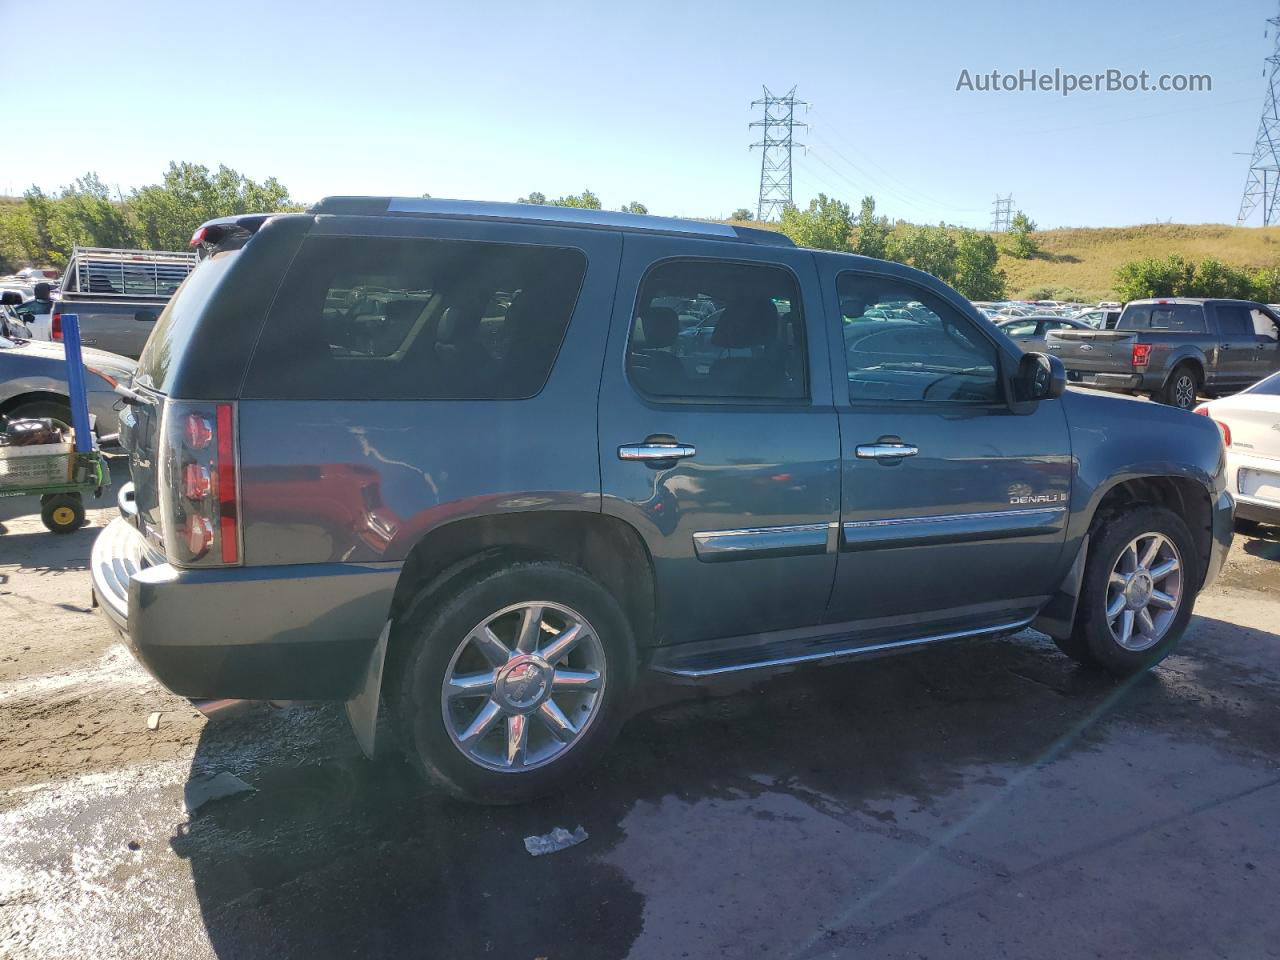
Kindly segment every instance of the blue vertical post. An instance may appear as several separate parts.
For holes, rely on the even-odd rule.
[[[87,395],[77,314],[65,314],[61,316],[72,420],[75,438],[75,448],[77,452],[87,453],[92,451],[93,445],[87,401]]]

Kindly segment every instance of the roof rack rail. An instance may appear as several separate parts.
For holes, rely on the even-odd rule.
[[[795,246],[791,239],[778,232],[756,228],[738,227],[722,223],[601,210],[534,204],[419,198],[336,196],[322,199],[307,211],[314,214],[365,216],[408,216],[519,221],[575,225],[595,228],[691,235],[703,238],[781,246]]]

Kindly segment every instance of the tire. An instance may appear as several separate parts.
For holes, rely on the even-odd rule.
[[[53,419],[63,424],[66,429],[70,431],[72,418],[69,404],[52,401],[31,401],[20,405],[6,414],[9,420],[28,419]]]
[[[1200,388],[1200,378],[1193,364],[1183,362],[1174,369],[1160,393],[1160,402],[1189,411],[1195,407],[1198,392]]]
[[[70,534],[81,528],[85,522],[85,511],[80,494],[53,494],[41,498],[41,518],[48,531],[57,534]]]
[[[485,804],[517,804],[551,793],[565,785],[604,754],[622,724],[636,669],[635,642],[629,625],[616,600],[585,572],[560,562],[508,562],[480,567],[473,575],[454,580],[428,601],[420,603],[396,632],[408,651],[396,659],[399,675],[389,678],[391,704],[403,750],[429,784],[460,799]],[[526,629],[531,642],[518,643],[527,608],[541,609],[537,625]],[[556,657],[557,636],[568,637],[575,622],[577,643],[565,656]],[[446,678],[466,679],[468,693],[445,697]],[[507,751],[522,729],[526,739],[514,762]],[[503,648],[478,640],[487,624]],[[566,688],[570,675],[579,686]],[[467,736],[482,727],[481,736]]]
[[[1199,557],[1186,524],[1176,513],[1164,507],[1144,506],[1107,518],[1095,532],[1090,547],[1072,636],[1058,645],[1065,653],[1081,662],[1100,667],[1118,676],[1129,676],[1145,670],[1162,661],[1178,644],[1190,619],[1198,589]],[[1128,562],[1144,558],[1128,552],[1133,543],[1145,554],[1156,537],[1161,538],[1157,555],[1148,568]],[[1129,587],[1111,583],[1112,572],[1118,570],[1133,581]],[[1127,643],[1123,642],[1124,624],[1131,614],[1132,633]],[[1160,600],[1161,596],[1174,598],[1172,616]],[[1170,558],[1177,561],[1171,572],[1160,573]],[[1132,576],[1150,568],[1155,577]],[[1140,619],[1145,612],[1152,630],[1148,630]],[[1108,617],[1108,606],[1114,611],[1120,603],[1116,617]],[[1135,608],[1148,595],[1149,603]]]

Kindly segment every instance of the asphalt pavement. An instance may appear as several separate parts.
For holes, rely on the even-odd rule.
[[[650,682],[606,763],[564,794],[525,807],[468,807],[427,792],[398,757],[385,724],[376,760],[362,758],[337,706],[256,707],[225,721],[207,722],[136,667],[89,604],[87,560],[92,539],[111,511],[105,502],[89,513],[94,525],[66,538],[44,533],[30,501],[0,501],[0,905],[0,956],[16,958],[494,957],[509,958],[969,958],[1280,957],[1280,536],[1238,537],[1222,579],[1203,597],[1182,648],[1155,671],[1122,684],[1072,664],[1037,632],[698,688]],[[253,788],[186,813],[182,795],[190,778],[227,772]],[[532,858],[523,838],[582,825],[588,839],[564,851]]]

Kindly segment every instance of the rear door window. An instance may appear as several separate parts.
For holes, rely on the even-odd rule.
[[[586,270],[586,256],[575,248],[453,240],[320,237],[305,241],[278,294],[250,366],[244,396],[279,399],[518,399],[534,396],[545,384],[569,323]]]
[[[1218,304],[1215,309],[1220,334],[1225,337],[1249,338],[1255,335],[1253,318],[1248,308],[1242,305]]]
[[[652,397],[714,397],[727,400],[797,400],[807,397],[805,338],[799,290],[793,273],[779,266],[711,260],[668,260],[653,267],[644,277],[629,337],[627,366],[633,385]]]

